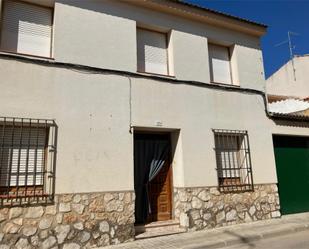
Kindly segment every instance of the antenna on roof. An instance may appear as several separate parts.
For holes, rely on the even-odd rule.
[[[275,47],[277,47],[282,45],[288,43],[290,55],[290,57],[292,64],[294,79],[295,82],[296,80],[296,71],[294,63],[294,52],[293,52],[295,48],[296,47],[292,45],[291,35],[299,35],[299,34],[294,32],[288,31],[288,39],[275,45]]]

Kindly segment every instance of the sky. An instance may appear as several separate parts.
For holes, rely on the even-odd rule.
[[[293,51],[295,55],[309,54],[309,0],[184,0],[187,2],[192,3],[212,9],[261,23],[268,25],[267,34],[262,37],[262,46],[265,72],[266,78],[273,74],[276,71],[290,59],[290,54],[288,44],[276,45],[287,40],[287,36],[288,30],[298,34],[296,35],[292,35],[291,38],[294,49]]]

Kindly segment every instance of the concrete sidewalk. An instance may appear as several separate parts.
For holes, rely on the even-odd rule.
[[[160,237],[141,240],[123,244],[105,247],[103,249],[146,249],[150,248],[163,249],[163,248],[170,249],[182,249],[205,248],[219,248],[239,244],[249,244],[250,242],[272,237],[288,234],[309,229],[309,213],[303,213],[301,214],[297,214],[284,216],[281,218],[270,220],[260,221],[238,225],[228,226],[215,229],[184,233],[180,234]]]

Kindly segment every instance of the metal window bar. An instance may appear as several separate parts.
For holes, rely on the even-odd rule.
[[[38,151],[36,148],[35,153],[34,160],[34,171],[33,180],[32,178],[34,188],[33,193],[34,198],[36,195],[36,188],[37,182],[36,184],[37,180],[36,182],[37,179],[36,176],[38,172],[37,171],[37,165],[38,167],[37,162],[38,164],[37,159]],[[39,121],[37,121],[36,132],[37,132],[36,137],[36,147],[37,149],[38,148],[39,144]],[[46,137],[47,130],[45,130],[45,135]],[[45,144],[45,141],[44,142]],[[45,146],[44,147],[45,149]]]
[[[213,129],[215,140],[215,147],[217,166],[217,173],[218,177],[219,189],[222,192],[238,192],[253,191],[254,189],[252,172],[250,151],[249,142],[248,131],[236,130]]]
[[[58,128],[54,120],[48,119],[40,119],[9,117],[0,117],[0,207],[8,206],[50,203],[54,201],[55,187],[55,174],[56,158],[57,132]]]

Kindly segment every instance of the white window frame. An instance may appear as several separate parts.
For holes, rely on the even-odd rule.
[[[234,85],[233,74],[231,62],[232,57],[231,54],[231,47],[209,42],[208,45],[209,63],[210,82],[213,83],[229,85]],[[223,81],[219,81],[215,80],[213,65],[211,53],[211,47],[216,47],[224,49],[227,51],[228,61],[228,67],[229,73],[228,71],[229,76],[229,80],[225,82]]]
[[[163,32],[142,27],[137,27],[136,30],[137,52],[137,72],[150,74],[166,76],[170,76],[170,67],[169,48],[169,33],[165,32]],[[166,49],[165,47],[166,55],[166,74],[149,71],[145,69],[146,70],[141,70],[139,66],[139,59],[138,52],[139,54],[138,45],[138,34],[139,30],[162,34],[163,35],[165,36],[165,41]],[[144,62],[145,64],[145,61]]]
[[[44,6],[39,4],[28,2],[23,1],[19,0],[2,0],[2,2],[0,2],[0,52],[3,52],[8,53],[21,55],[34,57],[41,58],[53,59],[54,37],[54,7]],[[45,8],[50,10],[51,12],[51,26],[50,49],[49,56],[44,56],[27,53],[21,53],[17,51],[13,51],[5,50],[1,48],[1,39],[3,27],[4,10],[7,1],[21,2],[21,3],[29,5],[37,6],[41,8]]]

